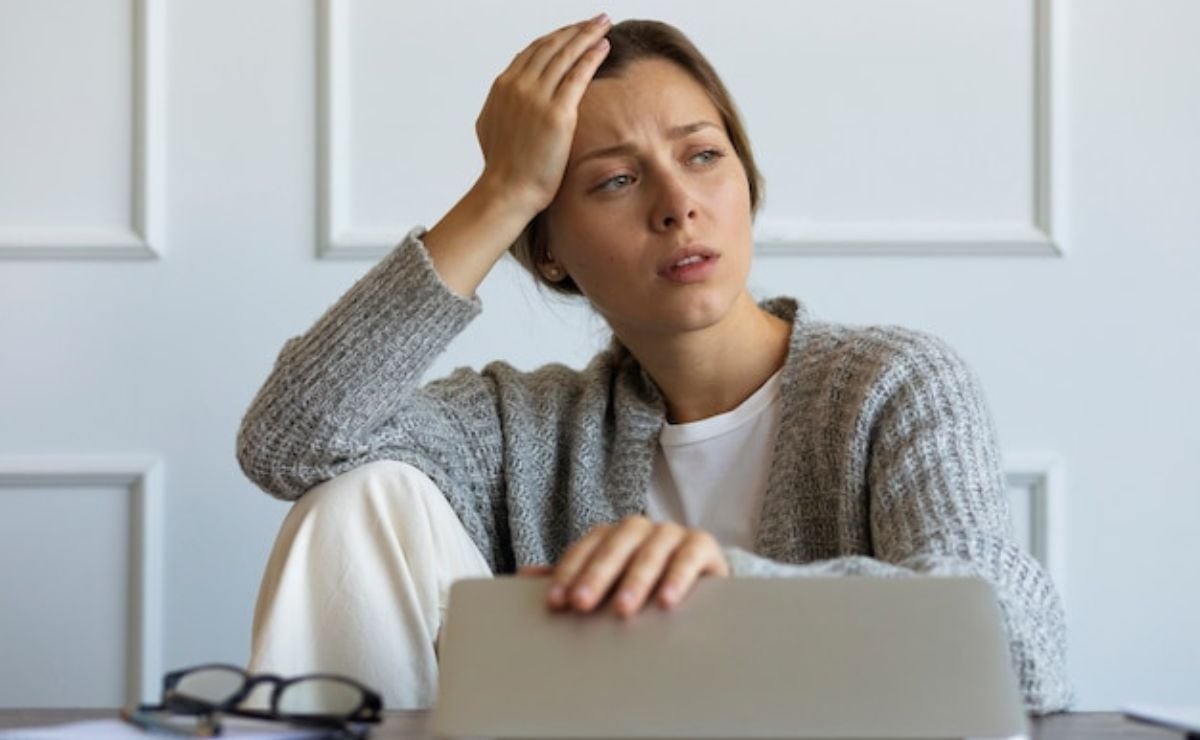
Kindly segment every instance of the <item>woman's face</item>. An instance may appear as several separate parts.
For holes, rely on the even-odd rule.
[[[701,86],[676,64],[653,57],[633,62],[620,77],[593,80],[581,101],[577,127],[563,183],[546,213],[548,248],[556,264],[566,271],[618,336],[673,334],[706,328],[722,320],[745,289],[752,249],[752,224],[749,189],[745,171],[725,132],[719,113]]]

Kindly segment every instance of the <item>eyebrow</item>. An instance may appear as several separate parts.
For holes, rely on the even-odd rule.
[[[635,147],[630,142],[626,142],[612,146],[594,150],[580,157],[571,164],[577,166],[586,160],[617,155],[630,154],[636,151]],[[720,129],[721,128],[711,121],[702,120],[691,123],[672,127],[667,132],[668,139],[675,140],[684,137],[699,130],[709,127]]]

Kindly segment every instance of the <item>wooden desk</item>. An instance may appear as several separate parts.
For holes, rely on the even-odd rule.
[[[1146,740],[1183,740],[1186,733],[1126,719],[1120,713],[1070,713],[1038,718],[1033,721],[1033,740],[1110,740],[1123,739]],[[0,729],[49,725],[118,716],[116,710],[78,709],[0,709]],[[387,712],[385,722],[371,733],[372,740],[433,740],[428,730],[428,712]],[[146,735],[155,738],[166,737],[162,735]]]

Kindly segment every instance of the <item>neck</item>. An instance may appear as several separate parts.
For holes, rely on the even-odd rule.
[[[727,315],[718,323],[705,329],[662,336],[619,336],[621,341],[653,379],[665,397],[669,422],[685,423],[710,417],[734,409],[751,395],[785,363],[788,349],[791,327],[789,323],[759,308],[750,295],[744,292]]]

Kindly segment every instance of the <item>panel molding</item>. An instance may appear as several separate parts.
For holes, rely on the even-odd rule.
[[[1033,5],[1033,139],[1032,166],[1033,186],[1032,223],[943,222],[882,224],[850,221],[839,223],[777,219],[760,220],[755,227],[756,252],[761,255],[796,256],[999,256],[1036,255],[1058,257],[1066,255],[1066,215],[1065,108],[1065,0],[1029,0]],[[348,0],[321,0],[319,4],[318,177],[318,257],[324,259],[379,259],[393,249],[410,227],[397,227],[396,231],[358,230],[347,222],[346,209],[349,169],[345,155],[348,138],[349,18]]]
[[[317,183],[318,205],[318,258],[379,258],[387,252],[387,238],[382,234],[353,233],[347,226],[343,192],[348,187],[349,169],[346,159],[348,133],[347,120],[349,103],[348,86],[349,8],[345,0],[320,0],[318,4],[318,144]]]
[[[2,455],[0,459],[0,496],[6,488],[25,487],[86,487],[121,486],[128,492],[131,540],[127,568],[130,586],[126,604],[126,671],[124,686],[126,701],[132,704],[157,700],[162,676],[163,620],[163,465],[158,457],[144,455]]]
[[[1064,467],[1058,456],[1047,453],[1018,453],[1005,456],[1005,481],[1009,491],[1016,489],[1025,496],[1030,519],[1027,523],[1031,538],[1030,553],[1044,566],[1063,596],[1065,588],[1067,542],[1066,525],[1066,483]]]
[[[165,0],[133,0],[134,50],[132,104],[132,203],[129,228],[93,228],[57,227],[33,228],[0,227],[0,259],[15,260],[66,259],[75,260],[100,260],[157,259],[163,256],[163,217],[165,153],[164,105],[165,101]]]
[[[349,95],[350,69],[348,54],[350,46],[350,0],[318,0],[318,40],[317,140],[318,144],[317,180],[317,255],[320,259],[343,260],[376,260],[384,256],[396,246],[411,227],[397,227],[397,231],[358,229],[349,224],[346,205],[350,179],[350,168],[346,155],[348,151],[350,103]]]
[[[1030,83],[1033,100],[1033,146],[1032,159],[1033,195],[1032,222],[944,222],[880,224],[850,221],[838,223],[779,219],[760,220],[756,229],[756,246],[761,255],[863,256],[1018,255],[1065,256],[1067,240],[1065,194],[1067,186],[1065,93],[1066,89],[1066,9],[1064,0],[1031,0],[1033,8],[1033,78]]]

